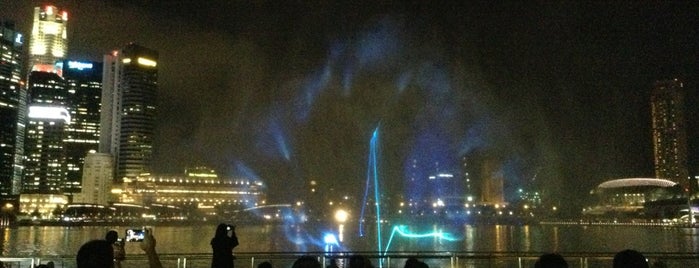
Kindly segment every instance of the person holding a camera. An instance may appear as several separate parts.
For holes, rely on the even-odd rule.
[[[115,237],[111,232],[107,235],[105,240],[92,240],[87,242],[81,246],[77,254],[76,259],[77,268],[106,268],[108,267],[121,268],[121,264],[124,259],[123,244],[119,245],[121,253],[115,253],[114,243],[123,243],[123,240],[118,242],[118,233]],[[155,249],[156,245],[156,241],[152,234],[152,229],[143,229],[143,234],[144,238],[139,245],[145,253],[147,257],[149,268],[164,268]]]
[[[230,225],[221,223],[217,227],[216,232],[210,243],[212,247],[213,253],[212,263],[211,268],[234,268],[234,257],[232,251],[239,244],[238,239],[235,232],[235,226]]]

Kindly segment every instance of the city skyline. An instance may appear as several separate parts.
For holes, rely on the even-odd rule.
[[[402,186],[406,164],[412,159],[436,161],[445,166],[459,167],[461,155],[473,149],[492,150],[502,157],[506,183],[522,186],[535,178],[555,193],[568,192],[572,195],[556,195],[562,202],[573,201],[600,182],[613,178],[653,176],[650,94],[654,81],[680,76],[687,84],[687,119],[696,118],[696,26],[697,4],[614,5],[552,4],[497,4],[493,6],[454,4],[439,6],[425,3],[369,5],[353,4],[235,4],[214,1],[207,4],[155,1],[54,1],[53,5],[69,10],[69,59],[99,60],[104,53],[133,41],[160,52],[159,71],[160,100],[154,160],[156,171],[174,173],[189,165],[208,164],[227,174],[250,171],[270,185],[287,184],[288,189],[273,188],[269,198],[302,188],[302,179],[333,178],[332,185],[362,189],[370,134],[375,127],[382,125],[382,172],[390,188]],[[37,1],[0,4],[0,18],[15,19],[20,30],[26,32],[33,7],[45,3]],[[688,126],[690,175],[697,175],[696,125]]]

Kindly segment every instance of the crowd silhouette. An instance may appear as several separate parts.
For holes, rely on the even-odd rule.
[[[614,255],[612,267],[615,268],[650,268],[647,258],[643,254],[638,251],[630,249],[626,249],[619,252]],[[547,254],[541,255],[535,263],[534,268],[569,268],[568,264],[562,256],[556,253],[549,253]],[[662,261],[658,261],[654,263],[653,268],[662,268],[666,267]]]
[[[77,252],[76,261],[78,268],[103,268],[108,267],[121,268],[125,258],[123,241],[116,231],[108,231],[104,239],[91,240],[83,244]],[[235,226],[221,223],[217,226],[214,236],[211,240],[212,253],[211,268],[234,268],[234,260],[233,249],[239,245],[239,241],[235,232]],[[614,254],[612,268],[663,268],[668,267],[661,261],[655,261],[651,267],[646,257],[640,252],[632,249],[626,249]],[[156,240],[150,229],[144,229],[144,240],[139,244],[148,260],[148,268],[163,268],[156,250]],[[532,267],[537,268],[569,268],[568,264],[564,257],[556,252],[540,255]],[[362,255],[350,255],[342,267],[351,268],[375,268],[370,259]],[[292,264],[292,268],[323,268],[317,256],[304,255],[297,258]],[[410,257],[405,261],[404,268],[429,268],[428,264],[415,257]],[[269,261],[263,261],[257,265],[257,268],[273,268],[273,264]],[[326,268],[339,268],[337,259],[331,258]],[[53,262],[37,265],[36,268],[54,268]],[[4,265],[0,263],[0,268]]]

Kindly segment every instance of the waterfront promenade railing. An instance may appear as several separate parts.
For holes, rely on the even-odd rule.
[[[407,258],[414,257],[425,262],[432,268],[488,268],[533,267],[537,257],[545,253],[529,252],[389,252],[381,255],[375,252],[335,252],[331,253],[317,252],[283,252],[275,253],[241,252],[236,254],[236,268],[256,268],[261,262],[268,261],[272,263],[274,268],[289,268],[298,257],[305,255],[316,256],[321,263],[322,267],[327,267],[332,259],[336,259],[340,267],[348,267],[348,260],[350,256],[361,255],[369,258],[376,268],[402,268]],[[599,267],[612,267],[613,253],[602,252],[596,253],[565,252],[560,254],[564,256],[570,267],[590,268]],[[674,268],[699,267],[699,254],[693,253],[662,253],[644,252],[652,268],[654,263],[661,262],[668,268]],[[74,256],[45,256],[34,258],[12,258],[0,257],[6,268],[26,268],[52,261],[56,268],[72,268],[76,267]],[[210,267],[211,259],[211,254],[161,254],[160,258],[164,267],[191,268],[199,268]],[[147,260],[144,255],[128,255],[121,267],[147,267]]]

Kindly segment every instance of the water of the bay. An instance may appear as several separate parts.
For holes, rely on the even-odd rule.
[[[522,226],[500,225],[464,225],[459,227],[446,228],[435,226],[429,226],[425,229],[408,229],[412,232],[417,233],[441,232],[447,233],[454,239],[432,236],[420,238],[409,238],[399,234],[394,234],[388,251],[471,251],[482,252],[486,251],[505,252],[615,252],[623,249],[631,248],[646,252],[669,252],[690,253],[699,252],[699,230],[690,228],[666,227],[562,225],[538,225]],[[12,228],[0,229],[0,256],[11,257],[66,256],[74,255],[83,243],[90,240],[103,238],[106,231],[114,229],[122,233],[127,227],[94,226],[72,227],[48,226],[28,226]],[[323,234],[334,230],[313,231],[301,226],[275,225],[261,225],[257,226],[238,226],[237,233],[240,243],[235,252],[314,252],[323,251]],[[214,233],[216,225],[199,225],[195,226],[153,226],[158,251],[163,254],[188,254],[211,253],[209,242]],[[340,250],[346,251],[376,251],[378,247],[376,236],[371,234],[361,238],[353,228],[344,228]],[[138,243],[128,243],[126,247],[127,253],[139,253]],[[382,247],[386,247],[391,233],[389,229],[382,233]]]

